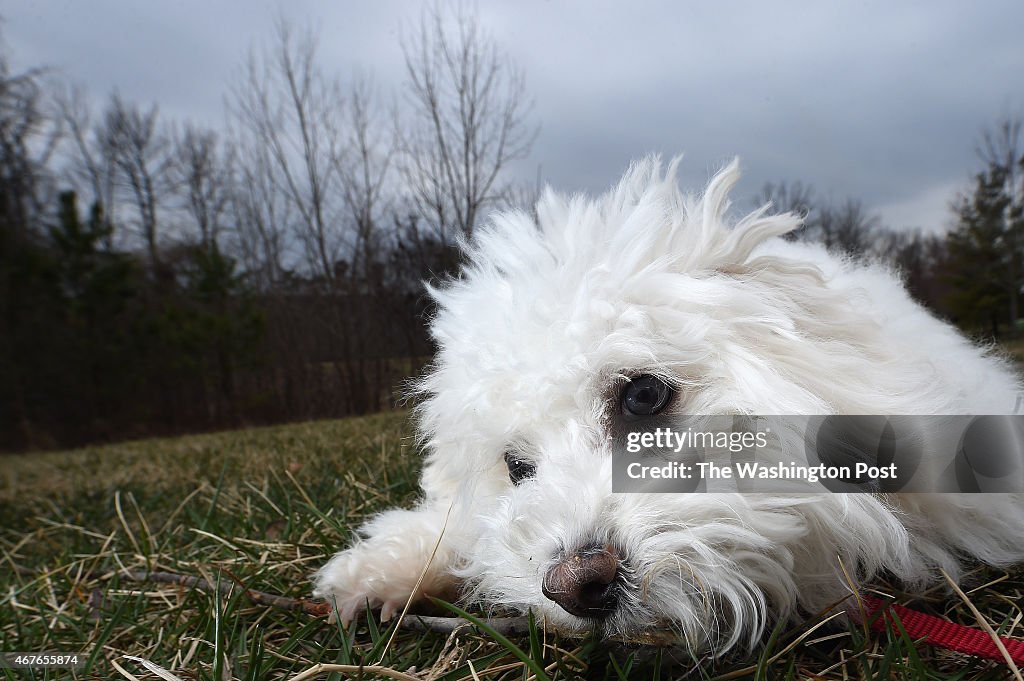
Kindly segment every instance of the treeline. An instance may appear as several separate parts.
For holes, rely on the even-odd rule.
[[[449,15],[436,8],[401,39],[406,68],[403,86],[386,98],[367,75],[343,80],[320,65],[314,36],[280,22],[269,48],[253,51],[241,63],[226,98],[225,126],[214,129],[162,117],[157,107],[139,105],[113,92],[101,106],[45,69],[14,72],[0,51],[0,451],[75,445],[89,442],[376,411],[396,403],[396,386],[419,369],[432,352],[424,323],[429,311],[421,283],[456,271],[457,245],[496,207],[531,204],[536,192],[508,181],[508,165],[528,155],[537,131],[521,73],[463,8]],[[836,205],[817,199],[808,187],[790,183],[766,187],[762,198],[807,215],[807,224],[794,238],[818,241],[852,256],[884,260],[900,268],[914,296],[973,334],[1016,334],[1022,281],[1024,162],[1019,122],[1008,121],[983,136],[974,191],[955,199],[956,229],[948,234],[888,229],[854,200]]]
[[[455,247],[489,211],[528,194],[506,179],[507,164],[526,155],[536,134],[522,78],[468,10],[445,15],[439,10],[425,13],[420,26],[403,38],[407,80],[390,105],[367,76],[344,81],[321,66],[314,36],[279,22],[270,48],[254,51],[242,61],[226,99],[226,127],[215,130],[162,118],[156,106],[141,106],[113,93],[98,110],[85,93],[41,69],[17,73],[0,53],[0,450],[54,447],[148,435],[362,413],[395,405],[400,381],[416,372],[430,355],[423,282],[453,273],[459,256]]]

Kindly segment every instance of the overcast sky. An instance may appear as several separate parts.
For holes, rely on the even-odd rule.
[[[974,152],[981,128],[1024,111],[1024,1],[970,2],[963,0],[916,2],[588,2],[480,2],[480,20],[523,70],[541,131],[530,158],[515,169],[524,178],[535,178],[539,167],[545,181],[563,190],[601,192],[618,178],[630,160],[653,150],[669,156],[685,151],[682,182],[696,188],[725,160],[739,154],[746,174],[736,199],[751,199],[766,181],[801,180],[831,199],[857,197],[892,226],[938,228],[949,222],[948,203],[979,166]],[[371,73],[384,93],[396,92],[404,80],[400,35],[419,18],[421,4],[407,0],[379,0],[360,2],[165,0],[7,0],[0,8],[3,36],[16,67],[48,65],[101,99],[116,87],[128,99],[159,104],[164,115],[218,126],[222,120],[223,96],[250,46],[269,41],[278,12],[300,25],[311,24],[320,30],[322,64],[346,78],[359,69]]]

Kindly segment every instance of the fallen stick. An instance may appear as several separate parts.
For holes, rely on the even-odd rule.
[[[331,604],[319,600],[281,596],[247,588],[241,580],[227,572],[230,580],[215,585],[202,577],[159,571],[144,571],[123,570],[108,574],[103,577],[114,574],[135,582],[151,582],[171,584],[197,589],[209,593],[232,594],[236,586],[242,588],[247,596],[253,603],[291,611],[300,611],[315,617],[328,617],[332,611]],[[460,617],[446,617],[409,614],[399,623],[402,630],[426,632],[449,633],[465,628],[481,633],[485,633],[472,622]],[[499,617],[481,619],[485,624],[500,634],[515,636],[529,634],[529,621],[527,617]],[[649,632],[643,635],[626,639],[612,636],[609,640],[630,645],[661,646],[673,645],[678,641],[668,632]],[[574,632],[565,632],[567,636],[574,637]],[[89,578],[97,575],[82,575]]]
[[[161,571],[150,572],[126,570],[113,573],[134,582],[148,582],[172,584],[195,589],[210,593],[218,592],[223,595],[230,595],[240,585],[248,598],[254,603],[291,611],[300,611],[316,617],[325,617],[331,614],[331,604],[319,600],[281,596],[247,588],[236,578],[213,585],[205,578]],[[480,631],[472,622],[459,617],[426,616],[411,614],[402,620],[400,627],[408,631],[435,632],[449,634],[464,627]],[[520,635],[529,633],[528,617],[486,618],[486,624],[502,635]]]
[[[136,582],[151,582],[173,584],[201,590],[210,593],[218,592],[223,595],[229,595],[240,585],[248,597],[254,603],[292,611],[299,610],[311,615],[320,617],[329,615],[331,610],[330,604],[312,599],[287,597],[249,589],[232,576],[231,581],[222,582],[216,585],[201,577],[158,571],[149,572],[128,570],[115,572],[117,576]]]

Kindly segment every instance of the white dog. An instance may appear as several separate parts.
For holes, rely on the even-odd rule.
[[[497,215],[468,245],[468,264],[458,279],[432,293],[439,309],[430,329],[440,349],[432,370],[420,385],[419,429],[428,454],[422,476],[423,497],[415,509],[385,511],[360,530],[364,538],[336,556],[316,574],[315,595],[335,599],[342,619],[350,620],[369,604],[388,619],[413,596],[459,593],[469,602],[533,613],[564,632],[598,628],[605,634],[631,636],[655,629],[672,632],[691,648],[721,653],[738,643],[753,644],[772,620],[840,601],[863,582],[886,570],[913,588],[933,581],[941,567],[955,576],[963,558],[1004,565],[1024,559],[1024,500],[1015,495],[735,494],[612,494],[610,442],[620,421],[658,414],[1011,414],[1020,389],[1011,367],[973,345],[911,300],[895,276],[884,268],[851,263],[818,247],[787,242],[777,237],[798,227],[799,217],[758,211],[727,227],[728,194],[739,175],[736,161],[715,176],[701,198],[683,196],[675,184],[675,161],[664,176],[656,158],[635,164],[616,188],[596,201],[547,192],[537,206],[538,221],[519,211]]]

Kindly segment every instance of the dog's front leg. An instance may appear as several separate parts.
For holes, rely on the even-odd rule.
[[[338,614],[344,623],[350,622],[367,607],[381,607],[381,620],[386,621],[403,609],[412,594],[415,600],[427,595],[448,596],[456,588],[456,581],[450,574],[454,553],[446,526],[449,509],[443,502],[423,503],[413,510],[394,509],[379,515],[360,529],[360,534],[365,538],[346,550],[338,553],[316,574],[314,595],[336,601]]]

